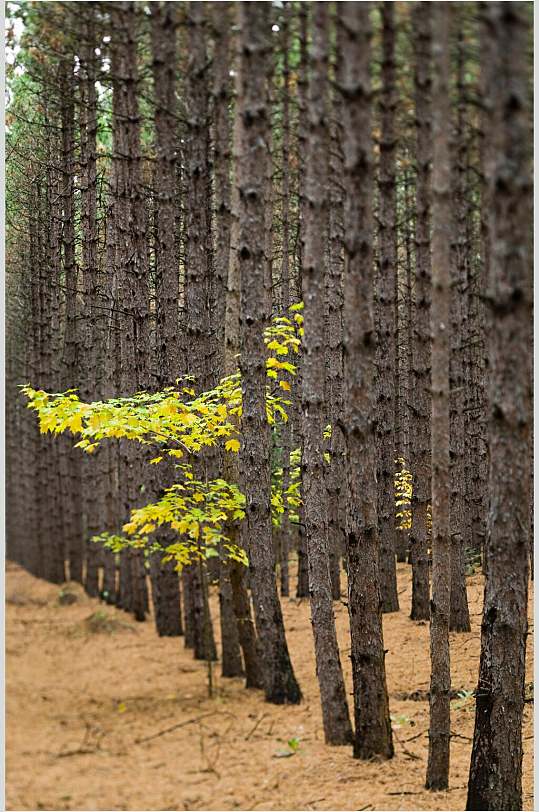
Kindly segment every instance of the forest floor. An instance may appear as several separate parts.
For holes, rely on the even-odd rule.
[[[324,746],[308,600],[283,599],[284,615],[293,664],[305,697],[301,705],[276,707],[264,702],[261,692],[243,690],[241,679],[221,679],[218,664],[213,668],[217,695],[208,699],[206,664],[194,661],[180,638],[157,638],[152,621],[137,625],[127,614],[84,597],[67,607],[58,603],[60,588],[36,579],[10,562],[6,574],[7,758],[6,788],[8,809],[27,810],[453,810],[464,809],[474,718],[473,696],[453,700],[450,790],[433,794],[424,789],[428,742],[429,626],[408,619],[411,590],[410,567],[398,564],[400,612],[383,616],[389,698],[395,733],[396,758],[384,763],[354,761],[350,747],[333,748]],[[477,680],[482,592],[482,577],[476,574],[467,580],[473,627],[471,634],[451,634],[452,682],[454,689],[472,692]],[[525,704],[524,809],[533,809],[533,702]],[[346,680],[351,691],[347,611],[345,605],[336,603],[336,617]],[[97,611],[116,621],[106,633],[95,633],[84,620]],[[526,683],[533,681],[533,618],[531,613]],[[291,757],[281,756],[291,738],[300,743]],[[217,620],[217,597],[212,596],[212,615]]]

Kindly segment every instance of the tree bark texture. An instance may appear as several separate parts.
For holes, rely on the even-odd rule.
[[[305,220],[302,281],[304,308],[304,359],[302,373],[303,446],[302,463],[302,481],[309,569],[309,588],[317,673],[320,689],[325,743],[337,745],[351,742],[352,736],[334,617],[329,563],[327,491],[324,476],[324,434],[325,356],[324,323],[326,272],[325,236],[327,232],[329,199],[327,195],[329,131],[327,96],[328,80],[328,7],[320,3],[313,6],[312,23],[312,41],[309,66]]]
[[[343,96],[343,139],[345,190],[344,208],[345,288],[344,307],[345,433],[347,453],[348,505],[347,522],[348,596],[355,720],[354,757],[366,759],[376,756],[392,758],[393,749],[385,671],[379,583],[379,545],[377,515],[374,367],[376,342],[373,313],[374,276],[373,261],[373,231],[371,201],[373,188],[371,124],[371,90],[369,67],[371,31],[369,18],[370,4],[351,2],[338,5],[338,21],[341,31],[343,69],[339,88]]]
[[[271,444],[270,430],[266,417],[265,395],[266,383],[265,352],[263,333],[269,316],[267,312],[265,243],[266,171],[269,122],[267,108],[266,64],[269,52],[270,7],[261,1],[240,5],[240,96],[242,132],[242,154],[238,166],[239,222],[239,248],[238,253],[241,283],[240,316],[241,344],[240,364],[243,406],[242,423],[243,442],[240,456],[243,472],[243,488],[246,499],[246,527],[256,625],[263,655],[266,700],[279,704],[300,702],[301,695],[290,660],[275,579],[270,501],[271,491],[270,472],[268,466]]]
[[[530,370],[532,301],[531,256],[531,172],[529,148],[530,133],[527,107],[526,58],[528,32],[526,3],[486,3],[482,6],[483,50],[487,95],[489,158],[486,169],[492,207],[489,228],[489,276],[487,294],[490,324],[488,399],[489,469],[489,504],[486,550],[487,565],[481,638],[481,651],[474,735],[466,809],[496,809],[513,810],[522,808],[522,732],[527,624],[530,441],[531,413],[531,381]]]
[[[451,340],[450,315],[451,291],[451,173],[449,143],[451,120],[449,89],[449,5],[438,1],[432,5],[433,33],[433,101],[432,106],[433,140],[432,203],[432,299],[430,316],[432,341],[431,360],[431,378],[432,530],[432,595],[430,603],[430,649],[431,663],[429,748],[426,787],[433,790],[447,789],[449,776],[450,734],[450,689],[451,685],[449,637],[450,591],[451,584],[450,467],[450,412],[449,371]]]

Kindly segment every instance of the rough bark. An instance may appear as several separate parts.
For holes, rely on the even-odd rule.
[[[102,315],[100,311],[99,286],[97,203],[97,107],[95,49],[97,40],[95,15],[91,11],[82,19],[81,30],[80,75],[80,109],[79,116],[80,138],[81,184],[82,275],[84,295],[83,314],[84,318],[82,344],[83,349],[81,371],[83,377],[81,395],[86,400],[96,400],[104,395],[101,385],[101,370],[104,363],[103,342],[104,332]],[[113,554],[104,550],[100,551],[97,545],[90,541],[91,537],[103,531],[103,521],[107,448],[99,448],[93,457],[86,456],[82,461],[82,480],[86,521],[86,566],[84,583],[86,592],[94,598],[99,592],[98,571],[100,559]]]
[[[328,528],[330,552],[330,570],[333,600],[339,600],[341,595],[340,565],[345,549],[345,451],[342,427],[343,393],[343,327],[342,323],[343,301],[343,167],[342,144],[342,102],[340,94],[335,89],[331,96],[330,153],[330,202],[327,289],[328,329],[326,362],[327,366],[327,402],[328,419],[331,426],[331,435],[329,446],[330,462],[325,474],[328,493]],[[342,69],[339,44],[337,40],[337,63],[334,70],[334,76],[337,81]]]
[[[373,233],[371,204],[373,188],[373,150],[371,136],[371,89],[369,69],[371,31],[369,18],[370,4],[350,2],[338,5],[343,67],[339,88],[343,96],[343,139],[345,190],[344,209],[345,287],[344,320],[344,349],[345,389],[344,428],[347,452],[348,506],[347,517],[348,599],[355,719],[354,756],[365,760],[374,756],[393,757],[393,748],[386,682],[379,585],[379,541],[377,533],[374,368],[376,345],[373,312],[374,275],[373,268]]]
[[[242,154],[239,161],[237,179],[239,199],[239,263],[241,283],[240,312],[241,340],[240,364],[243,400],[241,461],[243,472],[243,488],[246,498],[246,526],[256,624],[263,654],[266,699],[277,704],[300,702],[301,695],[290,661],[274,574],[270,500],[271,486],[268,464],[271,440],[265,405],[266,372],[263,334],[268,318],[265,290],[265,202],[268,131],[266,65],[269,50],[270,8],[266,3],[255,2],[240,5],[240,94],[239,98],[242,130]]]
[[[63,272],[65,287],[65,326],[62,365],[62,381],[66,389],[72,387],[80,376],[80,339],[77,291],[78,271],[75,254],[75,228],[74,169],[75,125],[73,57],[72,52],[65,59],[60,69],[61,116],[62,138],[62,177],[61,182],[62,216],[61,237],[63,257]],[[79,451],[73,451],[71,438],[62,438],[61,477],[65,508],[64,520],[65,542],[65,553],[69,563],[69,579],[83,583],[83,523],[81,481],[81,455]]]
[[[176,91],[177,51],[177,34],[176,5],[170,2],[151,4],[152,67],[155,105],[154,121],[155,127],[155,160],[153,177],[155,253],[155,290],[156,384],[159,390],[174,385],[179,374],[178,335],[179,266],[175,236],[176,176],[176,137],[177,115]],[[159,635],[176,636],[182,633],[180,609],[179,577],[172,562],[161,566],[159,552],[151,562],[152,596],[155,609],[155,623]],[[175,472],[172,466],[165,464],[156,468],[153,474],[153,493],[173,485]],[[163,546],[173,541],[173,534],[164,532],[157,537]]]
[[[394,489],[395,467],[395,363],[396,345],[395,330],[396,308],[395,294],[396,286],[396,214],[395,159],[396,146],[395,131],[395,32],[393,3],[384,2],[382,6],[382,92],[380,102],[381,127],[379,171],[379,271],[377,277],[377,298],[379,311],[377,346],[377,503],[380,552],[380,587],[383,612],[398,611],[399,605],[397,592],[395,546],[395,508]]]
[[[328,75],[328,8],[320,3],[313,6],[309,80],[308,87],[308,122],[306,168],[306,198],[302,280],[304,308],[304,359],[302,377],[303,444],[302,467],[303,496],[309,568],[309,588],[317,673],[320,689],[325,743],[337,745],[351,742],[352,734],[336,632],[329,564],[327,492],[324,477],[324,423],[325,367],[324,316],[326,269],[324,244],[327,228],[329,199],[327,195],[329,134],[327,101]]]
[[[465,530],[464,499],[466,486],[464,465],[466,449],[464,410],[463,332],[462,303],[466,293],[466,275],[469,262],[466,227],[466,221],[469,214],[466,199],[466,137],[465,128],[466,120],[464,74],[465,68],[463,32],[461,27],[458,32],[457,53],[457,105],[452,174],[452,197],[456,204],[456,214],[453,221],[453,234],[451,298],[450,420],[451,488],[451,596],[450,629],[454,631],[470,631],[470,620],[467,600],[464,550],[466,538]]]
[[[238,251],[239,247],[239,192],[236,180],[238,162],[242,151],[242,129],[238,102],[236,98],[233,134],[234,180],[230,193],[231,199],[230,244],[228,258],[224,336],[223,375],[231,375],[237,371],[240,346],[240,276]],[[256,632],[252,617],[250,598],[247,586],[247,572],[244,566],[238,562],[230,560],[226,566],[225,578],[229,578],[232,593],[231,598],[236,620],[238,637],[243,659],[247,688],[263,688],[262,662],[258,652]],[[235,454],[226,454],[223,463],[224,478],[229,482],[239,484],[241,480],[239,461]],[[243,534],[241,533],[237,523],[231,523],[226,530],[227,537],[235,544],[241,543]],[[235,85],[237,91],[241,91],[240,68],[238,57],[235,67],[236,72]]]
[[[431,35],[431,10],[429,2],[416,3],[412,11],[414,34],[415,66],[414,80],[415,88],[416,144],[417,180],[416,184],[415,281],[415,322],[413,352],[413,388],[415,396],[410,399],[411,419],[411,470],[413,475],[412,524],[410,537],[412,572],[412,595],[411,618],[415,620],[429,620],[429,585],[427,507],[430,500],[430,329],[429,323],[431,275],[430,250],[430,194],[429,190],[431,151],[430,99],[431,91],[430,63]]]
[[[147,221],[142,185],[140,122],[137,91],[138,85],[137,42],[137,10],[133,2],[118,2],[111,6],[112,61],[111,68],[113,83],[113,189],[117,238],[116,262],[120,328],[119,387],[121,396],[129,395],[148,386],[149,320]],[[120,568],[120,587],[122,607],[133,612],[136,621],[143,621],[146,615],[147,593],[144,561],[141,550],[128,549],[123,555],[123,564]],[[144,464],[139,450],[131,443],[124,442],[120,452],[120,485],[123,504],[123,515],[128,516],[131,509],[140,505],[145,500],[140,488],[144,482]]]
[[[282,90],[282,187],[281,191],[282,221],[281,229],[282,253],[280,286],[281,290],[281,308],[284,314],[290,305],[290,232],[291,210],[290,121],[291,74],[289,57],[290,41],[290,14],[289,3],[284,3],[281,20],[281,47],[283,63],[282,74],[283,85]],[[289,554],[291,530],[287,500],[283,497],[284,511],[282,515],[279,542],[280,589],[282,597],[288,597],[290,593],[289,574]],[[290,464],[292,420],[288,420],[281,429],[282,485],[284,495],[290,483]]]
[[[483,70],[486,75],[488,126],[485,137],[489,140],[487,178],[492,206],[489,227],[489,276],[487,294],[490,324],[488,399],[489,472],[489,506],[486,551],[487,565],[481,639],[481,651],[474,735],[466,809],[496,809],[513,810],[522,808],[522,732],[527,624],[529,501],[529,445],[531,421],[531,381],[530,370],[532,301],[531,294],[531,202],[530,133],[527,108],[526,59],[528,31],[526,3],[489,3],[482,5],[483,47]]]
[[[432,189],[432,297],[430,318],[432,339],[431,369],[432,539],[432,595],[430,605],[430,648],[431,664],[429,746],[426,787],[433,790],[446,789],[448,785],[450,745],[450,689],[451,685],[449,639],[450,590],[451,585],[450,464],[450,412],[449,371],[451,340],[450,323],[451,283],[451,262],[450,251],[452,235],[451,198],[451,172],[449,148],[449,134],[451,123],[449,88],[449,74],[450,66],[448,33],[450,20],[448,3],[434,3],[433,8],[433,100],[432,104],[433,154]]]
[[[187,5],[188,57],[186,84],[187,127],[186,140],[186,178],[187,184],[186,207],[186,335],[188,369],[195,379],[196,390],[201,392],[209,388],[212,374],[212,348],[210,309],[212,283],[212,253],[210,241],[211,213],[208,110],[209,94],[207,70],[208,66],[205,9],[201,3],[192,2]],[[209,613],[205,608],[207,601],[207,575],[204,568],[200,573],[196,564],[190,564],[190,589],[194,610],[194,631],[195,655],[196,659],[215,658],[215,643]],[[205,477],[208,461],[207,455],[195,462],[200,476]]]

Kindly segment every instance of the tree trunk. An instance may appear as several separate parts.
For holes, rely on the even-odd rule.
[[[142,185],[140,129],[140,118],[138,105],[137,24],[137,9],[133,2],[118,2],[111,7],[112,47],[111,69],[113,84],[113,143],[115,226],[118,232],[116,256],[118,279],[120,342],[120,371],[119,377],[120,395],[125,396],[147,387],[149,383],[148,355],[150,346],[149,317],[147,222]],[[140,550],[129,549],[123,556],[123,565],[120,569],[121,599],[123,608],[132,611],[137,621],[143,621],[146,615],[147,595],[144,558]],[[140,487],[145,484],[144,462],[140,450],[125,440],[120,446],[120,486],[123,502],[123,514],[126,519],[131,511],[145,501]]]
[[[277,704],[300,702],[301,695],[290,661],[273,565],[270,473],[268,464],[271,440],[265,405],[266,372],[263,333],[269,317],[265,289],[265,199],[268,132],[266,65],[269,52],[270,8],[266,3],[255,2],[240,5],[240,111],[242,126],[242,152],[238,166],[239,214],[239,261],[241,284],[240,316],[241,336],[240,368],[242,376],[243,413],[242,418],[243,443],[241,453],[246,501],[246,531],[249,539],[248,552],[251,562],[252,586],[257,629],[263,654],[266,699]]]
[[[466,449],[464,406],[463,344],[465,340],[462,315],[462,303],[466,295],[466,267],[470,260],[467,246],[466,221],[469,215],[466,199],[466,170],[465,97],[464,74],[465,68],[463,34],[461,26],[458,31],[457,68],[457,89],[458,97],[455,136],[452,198],[456,203],[457,212],[454,218],[454,232],[452,264],[451,321],[452,335],[450,369],[451,511],[451,597],[450,630],[467,632],[471,630],[466,590],[466,576],[464,550],[466,540],[464,514],[464,498],[466,486],[464,465]]]
[[[490,502],[486,550],[487,567],[481,639],[481,651],[474,735],[466,809],[522,810],[522,733],[527,625],[529,502],[529,447],[531,420],[531,384],[530,367],[532,308],[531,283],[532,186],[529,148],[530,132],[527,105],[526,63],[529,35],[526,3],[486,3],[481,6],[483,29],[482,49],[486,86],[488,161],[486,166],[490,200],[488,305],[491,323],[489,355],[489,486]]]
[[[176,176],[176,108],[177,34],[176,5],[171,2],[156,2],[151,5],[152,66],[155,104],[155,149],[156,157],[153,176],[155,252],[155,299],[157,371],[156,382],[158,389],[173,386],[179,374],[178,335],[179,264],[175,236]],[[176,636],[182,633],[179,577],[172,563],[161,565],[158,552],[151,559],[152,595],[155,611],[155,623],[159,635]],[[153,471],[153,494],[173,485],[175,479],[173,466],[165,463]],[[173,541],[173,535],[165,531],[155,537],[164,546]]]
[[[430,112],[431,79],[430,74],[431,25],[430,18],[430,4],[421,2],[412,8],[412,23],[414,27],[415,68],[416,154],[417,167],[416,210],[415,324],[413,359],[413,385],[414,397],[410,399],[411,417],[411,468],[413,479],[411,544],[412,582],[412,595],[411,616],[412,620],[429,620],[429,583],[427,509],[430,498],[430,328],[429,322],[431,276],[429,218],[430,200],[429,186],[431,153]]]
[[[340,3],[338,21],[341,31],[342,77],[338,85],[343,95],[343,143],[345,184],[344,217],[345,279],[344,328],[345,394],[344,425],[347,453],[348,506],[347,521],[348,595],[355,719],[354,756],[365,760],[374,756],[393,757],[393,749],[385,671],[379,580],[379,541],[377,532],[374,367],[376,348],[373,313],[374,281],[372,243],[372,189],[371,90],[369,71],[371,29],[369,19],[370,3]]]
[[[187,229],[186,240],[186,332],[188,369],[195,379],[196,391],[201,392],[210,387],[212,351],[210,308],[212,284],[212,255],[209,237],[211,220],[211,201],[210,192],[208,92],[205,7],[197,1],[187,4],[187,26],[189,34],[186,84],[187,108],[186,169],[187,185],[186,208]],[[200,646],[208,645],[207,657],[212,659],[216,650],[211,623],[206,627],[208,615],[204,608],[207,601],[206,572],[199,573],[197,564],[191,564],[190,590],[195,611],[192,621],[194,625],[195,657],[204,660],[204,651]],[[204,479],[209,461],[207,455],[194,461],[199,476]]]
[[[351,743],[352,736],[333,610],[328,546],[327,493],[324,477],[324,410],[325,376],[324,308],[326,267],[324,246],[328,221],[328,150],[329,142],[327,100],[328,36],[328,8],[320,3],[313,6],[312,37],[308,91],[308,122],[306,172],[306,198],[302,280],[304,307],[304,360],[302,374],[303,445],[302,466],[303,496],[309,568],[309,588],[317,673],[321,696],[323,723],[326,743],[337,745]]]
[[[395,505],[394,490],[395,468],[395,335],[396,305],[395,301],[396,249],[395,129],[394,124],[396,102],[395,93],[395,45],[394,4],[386,1],[382,6],[382,30],[383,46],[381,112],[381,130],[379,176],[380,211],[379,216],[379,267],[377,291],[379,318],[377,341],[377,492],[378,527],[380,548],[380,587],[383,612],[393,612],[399,609],[397,590],[395,548]]]
[[[430,643],[431,665],[429,747],[426,787],[435,791],[448,788],[450,739],[450,691],[451,685],[449,639],[450,593],[451,580],[450,469],[450,402],[449,387],[451,275],[451,173],[449,147],[449,134],[451,123],[449,89],[449,74],[450,64],[448,34],[450,22],[448,3],[435,3],[433,7],[433,102],[432,243],[431,368],[432,406],[431,429],[432,477],[432,589],[430,627]]]

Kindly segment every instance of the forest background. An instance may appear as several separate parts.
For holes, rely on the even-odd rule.
[[[451,675],[449,631],[470,632],[466,579],[479,566],[485,577],[481,656],[467,808],[522,808],[521,768],[531,524],[531,3],[31,3],[9,4],[7,143],[7,555],[34,575],[54,583],[81,582],[88,595],[125,610],[141,623],[152,613],[159,636],[179,636],[208,667],[210,687],[217,650],[210,596],[218,589],[221,675],[263,690],[268,703],[297,704],[302,696],[288,647],[280,598],[309,597],[325,742],[352,746],[356,759],[393,758],[394,747],[385,669],[382,614],[398,612],[397,561],[411,566],[410,622],[430,622],[431,680],[427,788],[444,789],[449,781]],[[354,714],[348,706],[333,608],[346,583],[350,630]]]

